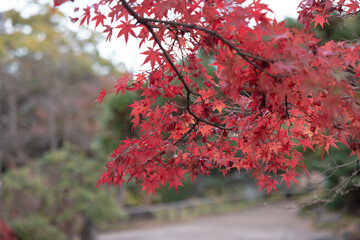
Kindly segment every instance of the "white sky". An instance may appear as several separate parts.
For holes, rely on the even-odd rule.
[[[138,50],[138,41],[130,37],[127,46],[123,39],[116,39],[114,36],[111,43],[103,41],[99,43],[99,49],[103,57],[112,60],[112,62],[116,64],[120,63],[124,63],[128,70],[135,72],[146,69],[149,66],[141,66],[144,60],[144,56],[139,53],[145,50]],[[297,18],[297,7],[301,0],[262,0],[262,2],[268,4],[270,9],[274,10],[274,16],[279,22],[287,17]],[[11,9],[22,10],[26,9],[26,0],[0,0],[0,11],[5,11]],[[85,6],[86,4],[90,4],[96,0],[76,0],[74,4],[70,2],[61,6],[61,10],[65,12],[65,14],[70,16],[73,12],[74,6]],[[28,0],[31,2],[39,2],[52,4],[53,0]],[[76,30],[78,25],[78,23],[73,24],[69,22],[69,28]]]

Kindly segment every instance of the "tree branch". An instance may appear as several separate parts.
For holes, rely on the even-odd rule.
[[[199,96],[199,94],[192,91],[185,81],[184,77],[177,68],[173,62],[167,51],[164,48],[161,43],[161,41],[156,34],[153,29],[153,28],[149,22],[155,22],[157,21],[152,21],[152,19],[140,17],[129,5],[125,0],[121,0],[121,1],[125,8],[137,21],[139,23],[143,24],[149,31],[152,35],[155,41],[164,55],[166,59],[179,78],[183,85],[187,93],[186,102],[186,107],[189,114],[193,116],[196,120],[218,128],[224,130],[229,130],[234,132],[238,132],[233,130],[231,130],[235,127],[230,128],[226,128],[214,123],[201,118],[191,111],[190,106],[190,95],[192,94],[196,96]],[[247,54],[243,53],[239,50],[238,50],[242,57],[250,63],[254,64],[251,61],[247,59]],[[230,44],[235,48],[237,49],[236,47],[231,44],[233,43],[227,42]],[[223,38],[219,35],[223,40],[227,41],[227,40]],[[216,32],[212,31],[214,34],[218,34]],[[161,22],[165,23],[168,21],[163,21]]]
[[[156,19],[147,18],[139,17],[138,22],[141,23],[146,22],[150,22],[159,23],[167,25],[176,26],[189,29],[195,29],[209,34],[217,38],[224,43],[233,50],[247,62],[256,69],[263,71],[265,70],[249,59],[250,58],[264,62],[272,62],[272,60],[264,59],[264,58],[247,53],[236,47],[233,43],[226,39],[217,32],[212,30],[206,29],[208,28],[198,26],[194,24],[178,23],[180,22],[162,20]],[[266,72],[267,75],[272,77],[278,82],[279,82],[279,78],[286,77],[290,75],[276,75]]]

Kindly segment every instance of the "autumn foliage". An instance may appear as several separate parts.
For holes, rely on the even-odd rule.
[[[280,178],[289,185],[306,167],[303,162],[303,153],[306,148],[313,150],[319,149],[322,156],[338,143],[342,143],[352,149],[352,155],[359,153],[360,119],[359,99],[360,47],[357,42],[327,42],[323,45],[308,31],[312,24],[326,24],[330,16],[342,17],[356,14],[360,7],[357,0],[303,0],[299,6],[298,22],[304,26],[300,30],[286,28],[283,22],[278,22],[268,16],[271,9],[259,0],[248,1],[240,0],[99,0],[99,2],[76,12],[72,19],[86,25],[92,22],[94,27],[103,31],[109,41],[115,38],[137,38],[140,47],[146,47],[142,54],[146,56],[144,64],[149,63],[152,69],[136,75],[125,75],[119,79],[113,89],[103,90],[97,99],[100,103],[107,94],[129,91],[140,91],[142,98],[130,105],[133,128],[140,132],[139,137],[123,140],[113,153],[98,183],[120,185],[125,181],[135,180],[146,193],[155,193],[155,189],[167,185],[176,188],[184,183],[184,174],[189,173],[193,179],[199,174],[209,174],[212,169],[217,168],[225,174],[232,170],[251,172],[260,189],[275,190]],[[209,75],[197,54],[199,50],[214,58],[215,74]]]

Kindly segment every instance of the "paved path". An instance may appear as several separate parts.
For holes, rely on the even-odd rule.
[[[135,229],[103,234],[99,235],[99,240],[203,240],[278,240],[328,240],[333,239],[329,233],[317,231],[311,228],[311,220],[302,218],[296,214],[297,211],[290,202],[283,202],[274,204],[257,206],[249,209],[227,214],[206,217],[186,222],[144,229]]]

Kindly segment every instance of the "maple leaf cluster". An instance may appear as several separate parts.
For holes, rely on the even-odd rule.
[[[122,141],[114,151],[98,184],[108,184],[121,185],[123,181],[135,180],[146,193],[155,193],[155,189],[167,186],[176,188],[183,184],[185,172],[193,178],[200,174],[209,174],[212,169],[217,168],[225,174],[233,169],[250,172],[261,189],[276,190],[278,176],[289,185],[304,168],[303,153],[306,148],[313,150],[320,149],[322,155],[339,142],[349,146],[356,155],[359,151],[358,144],[360,133],[359,84],[360,70],[359,66],[360,46],[355,43],[330,41],[322,45],[307,30],[312,22],[322,25],[330,14],[356,14],[359,7],[358,1],[304,0],[299,7],[299,19],[306,27],[302,29],[290,29],[268,16],[271,9],[259,0],[248,1],[242,0],[141,0],[99,0],[98,4],[84,8],[79,20],[81,24],[95,22],[95,28],[102,27],[108,41],[113,36],[138,39],[140,46],[147,46],[144,63],[150,63],[152,69],[133,76],[129,75],[120,78],[113,89],[103,90],[97,99],[100,103],[106,95],[113,92],[140,91],[142,98],[130,105],[133,128],[139,130],[140,136]],[[196,53],[201,50],[214,59],[213,65],[216,69],[213,75],[209,74]]]

